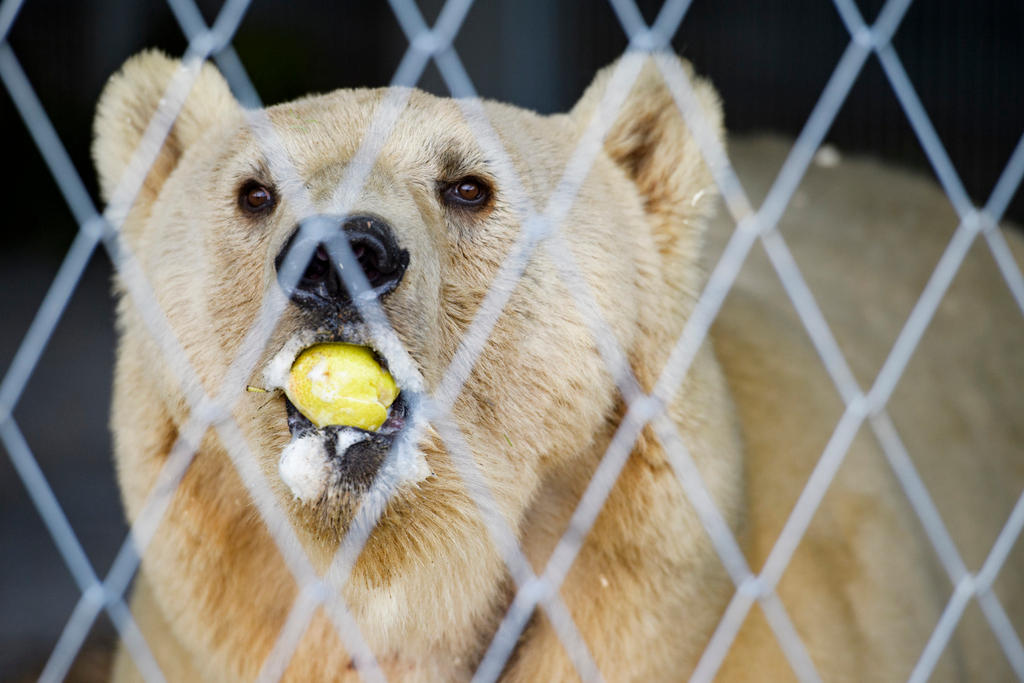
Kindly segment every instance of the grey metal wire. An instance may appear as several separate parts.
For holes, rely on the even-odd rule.
[[[7,36],[25,0],[5,0],[0,6],[0,42],[6,43]]]
[[[795,672],[802,680],[816,680],[815,668],[774,590],[861,424],[869,422],[956,589],[913,673],[914,680],[928,677],[970,598],[975,596],[1016,673],[1024,679],[1024,649],[991,586],[1024,524],[1024,495],[1018,502],[977,576],[968,572],[883,408],[976,235],[982,232],[1013,295],[1024,312],[1024,279],[996,225],[1024,174],[1024,137],[1014,152],[983,211],[974,209],[890,42],[911,2],[890,0],[869,28],[851,0],[834,0],[851,40],[761,207],[755,214],[723,150],[704,121],[687,78],[674,60],[655,59],[738,226],[695,306],[650,396],[644,395],[557,231],[639,71],[628,59],[621,61],[598,111],[567,165],[557,191],[541,213],[531,205],[452,45],[474,0],[448,0],[431,29],[413,0],[391,0],[392,9],[410,44],[391,83],[413,86],[431,57],[462,108],[465,119],[511,189],[523,226],[433,397],[421,396],[518,589],[475,678],[490,681],[498,677],[536,605],[544,609],[578,672],[587,681],[601,678],[590,651],[557,593],[641,431],[649,423],[737,589],[694,674],[696,681],[713,678],[750,608],[758,601]],[[326,577],[317,577],[252,458],[252,450],[226,409],[231,383],[211,398],[196,378],[137,263],[96,211],[5,39],[22,2],[8,0],[0,6],[0,74],[81,228],[0,386],[0,436],[83,594],[48,664],[48,676],[66,671],[99,610],[105,605],[146,679],[159,680],[161,674],[121,598],[204,432],[213,425],[300,587],[295,602],[260,674],[261,681],[281,676],[317,608],[324,605],[364,678],[385,678],[339,594],[383,507],[360,511],[357,523],[341,543]],[[876,54],[961,222],[869,392],[861,392],[784,240],[775,227],[869,54]],[[11,414],[85,266],[101,238],[163,352],[180,379],[193,413],[104,583],[100,584]],[[755,577],[711,498],[676,427],[663,415],[756,239],[761,242],[847,407],[763,568]],[[499,515],[482,472],[449,413],[522,272],[541,243],[555,259],[627,404],[626,414],[542,574],[535,576],[511,530]],[[169,105],[157,112],[105,215],[115,227],[126,214],[150,163],[195,77],[200,59],[212,54],[240,100],[250,108],[260,101],[229,41],[248,6],[247,0],[228,0],[210,30],[192,0],[168,0],[190,43],[183,66],[169,88]],[[341,214],[352,205],[406,102],[400,90],[373,123],[331,205]],[[667,46],[689,9],[689,0],[668,0],[649,28],[632,0],[610,0],[634,50],[646,52]],[[269,297],[227,374],[237,379],[249,373],[284,304]],[[250,123],[278,173],[295,176],[268,120],[254,113]],[[394,334],[375,302],[366,302],[365,316],[382,336]],[[359,268],[343,268],[346,284],[359,290]],[[345,244],[333,255],[339,262],[355,265]],[[301,264],[310,254],[294,248],[287,258]]]
[[[97,612],[104,605],[111,606],[121,599],[112,602],[102,589],[93,569],[72,528],[30,450],[28,445],[13,419],[0,423],[0,438],[11,457],[12,462],[50,533],[60,553],[83,595],[88,595]],[[143,674],[155,680],[160,680],[159,669],[148,647],[137,636],[138,630],[129,614],[118,613],[117,618],[111,610],[111,617],[124,641],[138,647],[133,648],[132,655]],[[43,680],[60,680],[68,668],[58,660],[55,664],[47,663],[42,676]],[[81,641],[72,638],[66,648],[72,643]]]
[[[168,88],[169,96],[165,98],[146,131],[129,167],[115,191],[108,213],[116,220],[126,214],[159,147],[159,142],[173,123],[174,115],[166,115],[181,106],[197,74],[201,54],[216,45],[217,37],[206,33],[196,36],[190,45],[186,58]],[[106,242],[111,258],[128,282],[132,294],[145,300],[142,311],[150,327],[157,330],[155,336],[177,369],[179,376],[194,377],[181,349],[162,315],[152,315],[159,310],[144,278],[124,246],[117,241],[116,234],[106,233]],[[146,678],[158,680],[162,677],[120,597],[120,592],[107,597],[108,610],[126,645]],[[89,599],[95,592],[87,591],[76,610],[47,665],[46,672],[62,672],[69,666],[95,616],[95,609],[89,619],[84,618],[90,611],[87,607],[97,601]],[[45,139],[47,146],[40,145],[49,160],[54,158],[59,163],[66,156],[41,107],[31,108],[34,96],[25,80],[17,84],[23,87],[11,91],[13,96],[29,101],[29,106],[18,106],[23,111],[29,110],[34,117],[29,123],[34,132],[51,133]],[[116,578],[119,571],[122,576],[121,589],[126,585],[137,563],[131,552],[131,534],[119,554],[111,575]],[[198,428],[202,430],[216,419],[216,405],[196,396],[194,390],[198,383],[193,379],[185,383],[193,388],[190,403],[194,406],[213,408],[212,412],[205,409],[193,410],[201,422],[205,417],[207,422]],[[80,189],[81,183],[69,164],[51,163],[51,168],[56,168],[55,177],[62,188]],[[350,635],[356,646],[354,650],[357,658],[364,660],[364,668],[371,670],[377,669],[371,653],[367,656],[366,648],[358,634]],[[287,524],[278,512],[276,523],[267,522],[271,530],[284,528]],[[342,609],[341,615],[333,615],[345,622],[342,631],[350,630],[353,625]],[[265,488],[253,497],[258,502],[272,500]],[[83,226],[83,230],[92,226],[99,220],[89,206],[92,216]],[[147,526],[154,531],[159,516]],[[168,497],[165,486],[163,492],[158,485],[156,492]],[[80,215],[87,213],[79,202]],[[184,470],[182,466],[177,473],[179,479]],[[165,499],[160,515],[167,507]],[[235,12],[235,18],[240,19],[241,13]],[[19,452],[15,447],[11,456]],[[7,386],[15,386],[6,380]]]
[[[368,171],[370,166],[372,165],[373,159],[376,155],[376,152],[373,152],[367,156],[366,161],[366,166],[365,171]],[[383,132],[379,137],[380,140],[383,140],[386,136],[386,132]],[[358,269],[353,269],[348,272],[356,272],[357,277],[362,274],[358,272]],[[442,13],[442,18],[454,16],[452,14],[448,14]],[[367,137],[371,140],[377,139],[372,134]],[[358,167],[361,164],[355,163],[351,165]],[[275,651],[281,652],[281,650],[275,647]],[[242,472],[243,476],[243,480],[245,477],[245,472]],[[384,127],[389,129],[390,124]],[[358,545],[359,548],[361,548],[361,541]],[[395,115],[397,116],[398,111],[396,109]],[[378,318],[383,318],[378,313]],[[440,49],[435,45],[434,49]],[[342,201],[344,204],[345,200],[343,197]],[[198,30],[198,27],[192,27],[197,30]],[[351,255],[349,255],[349,259],[351,259]],[[344,270],[342,275],[345,275]],[[359,154],[357,156],[357,163]],[[345,249],[347,252],[347,245]],[[339,554],[341,552],[339,549]],[[400,110],[400,107],[397,109]],[[308,257],[308,253],[306,256]],[[365,311],[364,316],[365,318]]]
[[[635,379],[623,361],[624,357],[602,320],[592,300],[584,294],[589,290],[577,272],[567,272],[563,270],[561,275],[577,298],[575,303],[580,310],[586,313],[593,336],[628,405],[638,399],[639,393]],[[577,525],[571,524],[559,546],[570,538],[572,547],[562,556],[572,558],[578,551],[584,536],[578,527],[586,524],[585,519],[595,517],[620,470],[628,451],[624,449],[618,452],[615,459],[610,460],[607,453],[599,468],[603,485],[595,487],[596,475],[573,517]],[[782,633],[783,648],[796,670],[805,679],[812,680],[816,678],[811,662],[799,640],[792,637],[795,632],[777,601],[770,601],[770,596],[766,596],[765,603],[770,623]],[[525,613],[530,601],[519,600],[525,589],[521,588],[506,619],[499,628],[495,643],[502,639],[511,644],[519,631],[509,626],[513,622],[520,629],[525,623]],[[704,138],[711,138],[699,112],[691,108],[683,111],[689,126],[699,134],[704,131]],[[560,257],[555,260],[561,264],[571,264],[571,251],[562,243],[559,248],[553,246],[557,238],[556,234],[548,244]],[[497,660],[503,663],[512,651],[508,644]],[[480,668],[486,666],[495,649],[493,643]],[[561,571],[554,574],[564,579],[567,566]],[[713,143],[702,141],[702,146],[707,147]],[[601,472],[607,463],[608,470]],[[718,158],[712,157],[713,164]]]
[[[126,543],[122,550],[122,552],[119,556],[112,574],[120,573],[121,581],[114,582],[123,590],[127,583],[137,564],[137,555],[124,551],[131,550],[130,544]],[[173,486],[167,486],[163,487],[165,494],[162,500],[158,494],[161,487],[157,486],[154,491],[156,502],[160,504],[158,508],[159,512],[151,516],[152,520],[148,527],[154,529],[167,505],[169,501],[169,493],[173,492]],[[247,343],[253,335],[253,333],[258,327],[268,333],[274,323],[267,319],[277,316],[274,314],[267,314],[267,307],[264,305],[262,318],[259,322],[263,325],[257,324],[247,337]],[[175,476],[180,479],[180,476],[184,473],[184,469],[190,460],[191,456],[195,449],[195,445],[191,443],[191,448],[183,449],[179,449],[177,454],[187,453],[187,459],[179,466],[174,468],[177,473],[173,475],[171,481],[176,481],[173,477]],[[233,365],[231,370],[239,369],[242,375],[246,374],[252,366],[252,362],[248,364],[248,369],[245,362],[239,363],[243,359],[246,354],[242,353]],[[364,668],[371,669],[370,673],[377,669],[376,663],[372,661],[372,653],[367,657],[368,652],[365,652],[365,647],[357,647],[357,649],[364,651],[361,658],[368,661],[364,663]],[[201,418],[198,422],[194,421],[190,421],[190,425],[195,426],[199,431],[199,435],[205,429],[210,420],[203,421]],[[262,348],[265,338],[253,344],[250,344],[250,350]],[[194,25],[190,28],[195,31],[202,31],[202,27],[198,25]],[[143,523],[147,516],[144,514],[139,517],[138,523]],[[193,39],[203,38],[205,34],[200,34],[192,36]],[[237,376],[238,372],[233,373],[229,369],[228,377]],[[225,382],[225,390],[231,386],[231,381]],[[202,411],[195,411],[195,414],[202,418]],[[244,93],[246,84],[242,83],[240,88]],[[165,467],[161,475],[167,473],[169,467]],[[172,457],[167,465],[171,465],[175,459]],[[308,258],[310,254],[306,253],[302,258]],[[350,628],[355,624],[349,623],[347,628]],[[150,509],[148,503],[144,512]],[[188,429],[184,429],[184,433],[188,434]],[[142,547],[148,541],[148,536]],[[280,522],[275,525],[281,527]],[[294,255],[289,257],[300,258]],[[153,502],[153,496],[151,496],[151,502]],[[348,622],[352,621],[345,617]],[[356,652],[358,658],[360,653]],[[240,17],[240,12],[236,15]],[[256,335],[257,339],[260,335]]]
[[[4,401],[0,436],[25,485],[43,517],[62,555],[78,581],[84,599],[88,596],[95,598],[99,583],[61,509],[53,493],[13,420],[11,413],[29,378],[99,238],[101,219],[91,207],[91,201],[49,121],[8,44],[4,41],[0,46],[0,71],[10,94],[81,226],[79,234],[61,268],[0,386],[0,396]],[[140,670],[148,680],[160,680],[159,669],[120,596],[109,596],[99,587],[104,600],[89,600],[88,604],[106,608]],[[77,625],[78,630],[64,630],[54,652],[68,658],[50,658],[43,672],[45,678],[62,677],[91,625],[82,618],[89,611],[76,609],[69,624]]]
[[[883,408],[950,281],[958,269],[973,236],[970,226],[979,224],[972,210],[960,204],[958,212],[975,220],[961,225],[897,340],[865,403],[813,300],[781,240],[766,232],[763,240],[777,272],[848,407],[763,568],[761,577],[778,580],[842,459],[848,445],[869,410],[876,413],[871,423],[887,457],[951,577],[967,573],[908,457],[901,457],[894,445],[895,430],[887,431],[881,428],[888,420]],[[954,204],[965,194],[956,175],[891,47],[888,43],[909,3],[888,3],[872,30],[865,26],[853,4],[836,2],[856,44],[871,45],[887,63],[891,81]],[[965,579],[957,583],[958,588],[914,674],[927,678],[975,586]],[[698,668],[701,680],[712,676],[717,666],[702,667],[712,653],[722,659],[753,601],[740,590],[729,607]],[[1020,641],[1006,619],[999,620],[1001,606],[993,596],[987,595],[989,621],[1012,664],[1020,658]],[[1017,175],[1015,154],[996,187],[1007,197],[1020,180],[1002,182]],[[1011,259],[1003,259],[1011,286],[1016,268]]]
[[[342,189],[349,189],[347,194],[350,198],[357,190],[357,186],[361,186],[362,182],[372,166],[373,161],[377,154],[373,147],[374,144],[378,144],[386,138],[390,125],[393,125],[393,119],[391,124],[385,125],[383,130],[378,131],[377,135],[371,134],[368,138],[371,144],[360,147],[360,153],[365,153],[361,157],[362,164],[358,163],[361,159],[357,154],[356,163],[350,165],[349,170],[356,169],[358,173],[355,173],[356,179],[352,182],[347,182],[343,181],[342,185],[339,189],[339,193],[344,195]],[[371,653],[366,650],[365,646],[360,646],[355,649],[363,652],[355,651],[357,663],[361,664],[360,671],[364,671],[365,676],[368,672],[364,670],[370,669],[369,673],[379,677],[380,673]],[[193,33],[190,37],[191,40],[198,40],[210,37],[205,34],[201,33],[204,29],[200,23],[195,22],[195,13],[190,16],[191,24],[187,24],[183,27],[185,31]],[[339,558],[343,555],[342,550],[347,549],[357,555],[362,543],[365,543],[369,531],[361,534],[361,541],[356,543],[354,549],[351,544],[342,544],[342,549],[339,549]],[[267,138],[273,138],[272,127],[267,125],[267,121],[262,121],[263,136],[259,136],[261,142],[267,143]],[[395,118],[400,111],[403,105],[404,98],[399,93],[398,98],[402,102],[392,108]],[[293,259],[307,259],[310,254],[306,253],[300,256],[295,255],[301,250],[293,250],[293,253],[289,255],[289,260]],[[248,480],[254,477],[259,477],[259,473],[248,472],[248,477],[246,472],[242,470],[243,479],[247,481],[247,485],[251,485]],[[281,171],[287,174],[290,172],[294,175],[294,170],[290,168],[290,164],[286,162],[282,168],[275,168],[274,171]],[[126,574],[133,570],[134,566],[138,560],[123,562],[123,566],[128,567],[124,573]],[[251,86],[246,83],[239,84],[231,83],[238,90],[244,91],[251,90]],[[182,18],[183,22],[189,22],[189,12],[185,10],[181,10],[176,13]],[[277,153],[268,155],[271,160],[281,160],[283,156],[280,152],[273,151]],[[268,332],[270,327],[272,327],[272,322],[262,321],[264,330]],[[233,75],[237,78],[244,78],[244,71],[238,69]],[[264,671],[273,671],[277,667],[272,663],[267,663],[270,667],[264,667]],[[355,625],[342,613],[348,623],[347,628],[351,630]],[[276,314],[280,314],[281,310],[279,310],[264,317],[275,319]],[[264,496],[265,501],[262,507],[266,507],[269,503],[268,497]],[[404,72],[409,78],[408,69],[406,72],[399,71],[399,79]],[[301,204],[309,205],[308,198],[301,198],[305,201]],[[282,648],[274,647],[274,652],[281,652]],[[357,629],[354,628],[356,640],[361,640],[357,635]],[[404,60],[403,65],[409,65],[409,60]],[[200,429],[205,428],[205,423],[201,423]],[[280,527],[282,525],[279,520],[275,525]],[[357,271],[357,268],[351,268],[349,272]],[[261,343],[253,347],[257,349],[261,347]],[[365,525],[365,528],[372,528],[373,524],[368,525],[370,526]],[[225,390],[230,384],[229,382],[225,384]],[[420,66],[418,71],[422,71],[423,65]],[[259,126],[259,123],[254,123],[254,127]],[[349,253],[348,259],[353,262]],[[211,40],[206,40],[207,44],[210,44]],[[349,177],[345,179],[350,181],[353,179]],[[166,501],[164,501],[164,509],[166,509]],[[366,289],[365,282],[362,288]],[[267,308],[264,305],[264,314]],[[354,556],[350,561],[354,562]],[[265,514],[264,509],[260,512]],[[237,467],[240,463],[236,461]],[[295,565],[292,570],[296,570]],[[229,371],[228,376],[232,374]],[[159,513],[156,518],[159,519]],[[295,186],[296,182],[291,185]],[[180,5],[185,3],[177,3]],[[280,147],[280,143],[276,146]],[[349,176],[353,175],[349,172]],[[255,115],[258,119],[258,114]],[[375,123],[379,122],[380,118]],[[355,190],[352,189],[355,185]],[[377,520],[374,517],[374,522]],[[356,643],[357,647],[360,644]],[[369,147],[370,152],[367,151]],[[239,356],[241,360],[242,355]]]

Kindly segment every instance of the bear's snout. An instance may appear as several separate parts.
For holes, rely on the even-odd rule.
[[[293,231],[276,257],[275,262],[279,283],[294,302],[305,308],[350,307],[353,298],[366,286],[378,298],[395,289],[401,281],[409,262],[409,252],[401,248],[390,225],[378,217],[361,215],[341,219],[323,216],[308,220],[305,232],[299,226]],[[357,265],[365,278],[365,283],[354,281],[358,278],[343,278],[341,274],[349,258],[340,240],[347,240],[354,262],[349,265]],[[314,239],[316,243],[304,264],[301,257]],[[294,249],[297,256],[287,258]]]

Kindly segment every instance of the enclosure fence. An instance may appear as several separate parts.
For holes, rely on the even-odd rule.
[[[643,429],[650,425],[736,589],[693,674],[693,680],[712,680],[754,603],[758,603],[798,679],[816,681],[819,676],[775,589],[857,432],[865,425],[874,433],[953,586],[951,597],[909,677],[913,682],[928,679],[970,600],[976,599],[1015,674],[1024,681],[1024,646],[991,586],[1024,526],[1024,494],[1020,497],[978,572],[969,571],[887,412],[887,402],[973,242],[986,242],[1018,306],[1024,311],[1024,278],[997,226],[1024,175],[1024,138],[1018,143],[984,206],[970,200],[891,42],[911,0],[888,0],[872,25],[865,22],[853,0],[833,0],[851,38],[763,203],[754,206],[697,102],[689,76],[665,51],[689,9],[688,0],[668,0],[649,26],[632,0],[609,0],[630,44],[546,206],[532,205],[452,44],[474,0],[447,0],[433,27],[426,23],[415,0],[389,0],[409,44],[391,85],[415,86],[432,59],[515,204],[522,228],[436,390],[404,389],[439,433],[515,584],[515,596],[475,673],[475,682],[498,679],[532,613],[539,607],[550,621],[582,680],[602,680],[600,671],[558,590]],[[189,46],[107,207],[101,212],[94,204],[6,38],[24,0],[5,0],[0,7],[0,76],[79,225],[79,231],[0,385],[0,439],[82,594],[45,665],[42,681],[63,679],[100,612],[105,609],[136,666],[148,682],[164,677],[125,600],[125,593],[204,434],[212,428],[219,437],[298,586],[298,596],[260,673],[260,680],[280,679],[318,607],[325,610],[364,680],[386,680],[340,592],[384,506],[363,504],[324,576],[318,574],[295,535],[229,408],[251,374],[287,302],[267,295],[218,392],[209,394],[191,365],[136,258],[118,232],[204,61],[213,58],[246,111],[247,121],[278,179],[298,178],[233,47],[232,38],[248,8],[248,0],[227,0],[211,28],[191,0],[168,0]],[[960,222],[870,388],[859,386],[777,225],[863,66],[871,56],[877,58]],[[107,575],[101,578],[88,559],[12,414],[91,256],[103,245],[130,297],[179,382],[192,411]],[[643,391],[578,268],[559,229],[647,57],[652,57],[693,135],[736,225],[652,391]],[[629,408],[543,572],[535,574],[507,521],[499,514],[490,489],[450,411],[527,263],[539,252],[551,254]],[[665,413],[754,244],[762,245],[846,407],[760,573],[752,572],[735,537],[709,493],[679,431]],[[318,242],[323,238],[377,344],[402,349],[376,299],[357,295],[370,288],[346,241],[326,241],[326,226],[309,219],[280,271],[296,285]],[[408,99],[408,89],[390,89],[331,200],[332,214],[347,215]],[[317,214],[301,182],[283,182],[302,215]]]

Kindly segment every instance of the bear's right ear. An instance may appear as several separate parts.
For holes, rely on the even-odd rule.
[[[636,69],[638,73],[604,139],[604,150],[636,185],[651,223],[654,237],[664,260],[665,272],[672,278],[679,278],[681,273],[696,273],[696,269],[689,267],[697,263],[706,220],[713,211],[718,193],[697,141],[687,125],[654,58],[675,62],[688,76],[709,133],[720,141],[723,136],[722,108],[717,95],[708,82],[696,76],[690,64],[666,52],[653,58],[641,53],[627,53],[620,61],[601,70],[569,115],[582,127],[589,124],[612,82],[612,76],[619,65]]]
[[[130,58],[117,73],[110,78],[100,98],[94,122],[94,138],[92,153],[104,202],[109,202],[136,150],[173,77],[182,67],[182,63],[155,50],[149,50]],[[225,80],[211,64],[203,63],[194,83],[145,180],[138,202],[145,203],[153,200],[187,148],[213,125],[241,111]]]

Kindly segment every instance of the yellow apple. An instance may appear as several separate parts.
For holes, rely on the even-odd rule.
[[[377,431],[387,418],[387,410],[399,393],[393,377],[380,366],[371,350],[365,347],[342,343],[322,343],[310,347],[301,352],[292,365],[285,393],[294,406],[318,428],[328,426],[351,426],[370,431]]]

